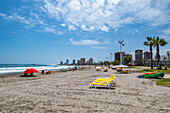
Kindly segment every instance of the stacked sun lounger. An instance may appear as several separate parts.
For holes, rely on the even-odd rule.
[[[118,72],[121,73],[126,73],[126,74],[130,73],[130,70],[122,70]]]
[[[90,88],[94,88],[93,87],[95,88],[100,87],[106,87],[110,89],[111,89],[112,86],[115,82],[115,76],[113,75],[109,76],[111,77],[103,78],[98,78],[95,80],[90,84]]]

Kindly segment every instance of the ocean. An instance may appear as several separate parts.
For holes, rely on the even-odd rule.
[[[70,69],[74,67],[75,66],[69,66],[63,65],[65,66],[59,65],[50,65],[36,64],[0,64],[0,74],[16,73],[22,73],[27,69],[32,68],[36,69],[40,72],[43,70],[51,70],[51,71],[55,70]]]

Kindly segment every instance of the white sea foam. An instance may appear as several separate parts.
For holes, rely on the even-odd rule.
[[[55,70],[70,69],[74,67],[75,66],[60,66],[56,67],[52,66],[42,66],[38,67],[6,67],[0,68],[0,74],[15,73],[23,73],[26,69],[33,68],[39,71],[40,72],[43,70]]]

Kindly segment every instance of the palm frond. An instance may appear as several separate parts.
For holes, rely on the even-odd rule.
[[[162,46],[164,46],[169,43],[167,42],[163,39],[160,39],[159,44]]]
[[[146,41],[144,41],[144,45],[148,46],[150,44]]]

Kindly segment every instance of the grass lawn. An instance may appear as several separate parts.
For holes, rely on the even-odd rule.
[[[130,66],[128,67],[130,68],[141,69],[140,67]]]
[[[152,69],[145,69],[141,70],[137,70],[134,72],[150,72],[155,71],[167,73],[170,73],[170,70],[164,70]]]
[[[166,79],[157,80],[156,83],[158,85],[160,85],[170,87],[170,78],[164,78]]]

